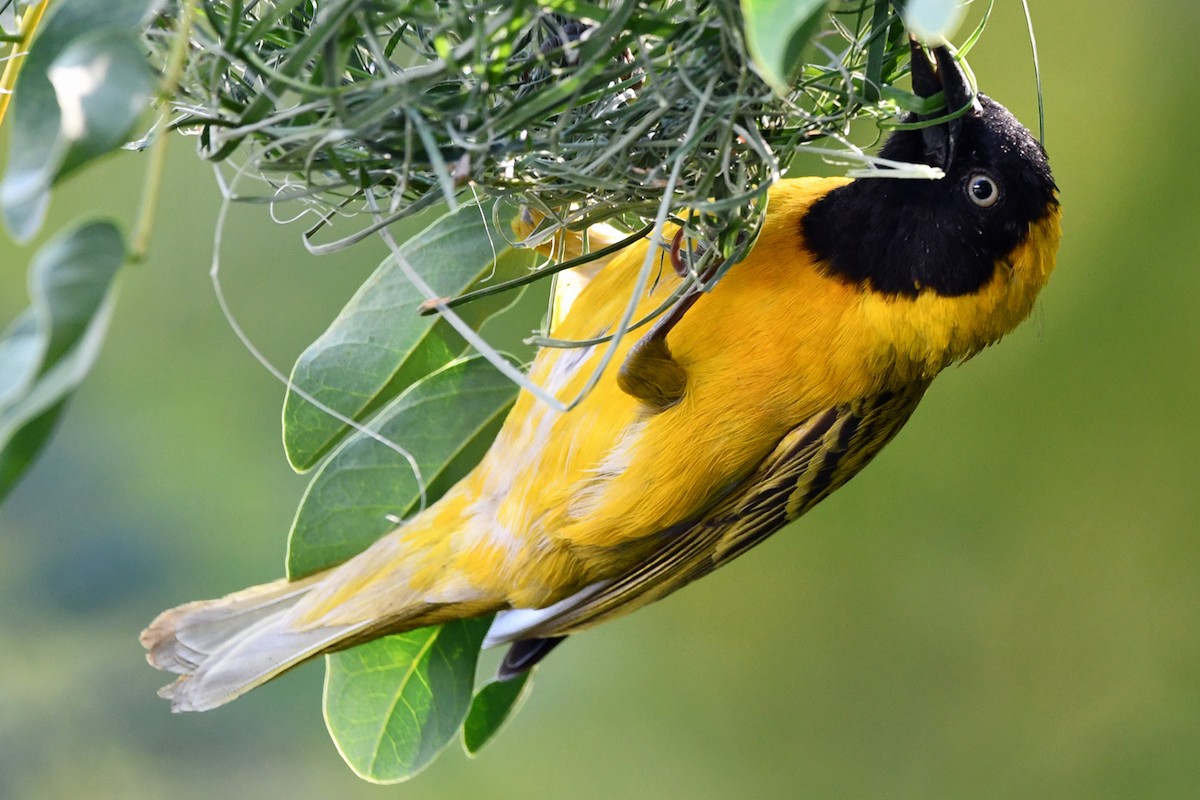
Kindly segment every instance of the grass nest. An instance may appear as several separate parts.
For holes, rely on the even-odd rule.
[[[321,219],[370,213],[351,235],[317,244],[318,222],[305,234],[311,250],[342,248],[442,200],[454,204],[466,194],[485,201],[513,203],[539,210],[555,226],[577,229],[605,221],[629,233],[668,219],[684,225],[704,256],[734,264],[753,240],[764,213],[766,191],[798,153],[829,137],[842,141],[852,119],[871,114],[885,127],[907,110],[922,110],[924,101],[892,86],[907,70],[908,49],[903,25],[890,2],[833,3],[780,91],[767,83],[748,46],[742,8],[737,0],[599,0],[593,2],[508,0],[206,0],[195,5],[167,5],[146,38],[163,63],[180,34],[187,35],[185,63],[173,102],[172,126],[198,133],[203,157],[218,162],[236,154],[240,170],[266,182],[260,201],[298,200],[319,210]]]

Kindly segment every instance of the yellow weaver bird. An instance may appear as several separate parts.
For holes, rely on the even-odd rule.
[[[541,659],[562,637],[653,602],[733,559],[815,505],[857,473],[903,426],[938,372],[995,342],[1026,318],[1052,269],[1061,233],[1057,191],[1042,147],[1004,107],[982,95],[974,95],[949,50],[934,47],[932,60],[914,44],[913,89],[926,98],[943,91],[947,107],[966,114],[930,127],[892,132],[880,156],[942,168],[941,180],[807,178],[782,181],[772,189],[765,223],[752,252],[657,337],[625,337],[611,368],[578,407],[562,415],[523,392],[482,463],[437,502],[338,567],[298,580],[276,582],[164,612],[141,634],[151,664],[182,676],[161,692],[178,712],[218,707],[311,657],[385,635],[460,618],[497,613],[485,645],[509,644],[500,676],[517,675]],[[587,285],[553,335],[561,339],[592,339],[614,328],[650,244],[644,243],[621,252]],[[541,350],[531,367],[531,379],[562,397],[578,392],[601,356],[603,347]],[[682,280],[662,257],[634,318],[658,308]]]

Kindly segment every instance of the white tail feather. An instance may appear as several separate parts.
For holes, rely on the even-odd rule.
[[[519,608],[497,611],[481,647],[488,648],[511,643],[530,636],[533,631],[564,613],[576,609],[588,599],[612,584],[612,580],[603,580],[589,585],[564,599],[544,608]]]
[[[296,630],[287,625],[292,607],[314,586],[320,575],[294,582],[280,581],[259,586],[216,600],[191,603],[163,613],[140,635],[151,665],[183,676],[160,691],[160,695],[171,700],[173,711],[199,711],[214,708],[232,700],[294,666],[326,650],[365,627],[367,623]]]

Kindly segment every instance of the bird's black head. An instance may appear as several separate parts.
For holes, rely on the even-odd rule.
[[[811,207],[801,223],[806,244],[829,273],[855,283],[868,283],[875,291],[913,296],[926,288],[948,297],[973,293],[990,281],[997,267],[1027,235],[1031,224],[1051,214],[1057,204],[1056,190],[1043,148],[1022,124],[1000,104],[981,94],[973,97],[965,76],[946,47],[934,48],[936,71],[921,47],[913,44],[913,88],[918,95],[928,97],[942,91],[950,109],[931,116],[940,116],[967,108],[958,118],[919,129],[893,131],[879,154],[885,159],[930,165],[945,171],[942,179],[863,178],[831,192]],[[917,115],[910,115],[906,122],[921,121]]]

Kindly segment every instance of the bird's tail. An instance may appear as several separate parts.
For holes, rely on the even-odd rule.
[[[160,614],[140,636],[152,666],[181,676],[159,693],[171,701],[173,711],[200,711],[220,706],[311,658],[387,634],[493,612],[507,605],[503,590],[478,584],[462,565],[472,563],[469,546],[462,554],[456,551],[455,537],[444,532],[464,530],[462,506],[466,501],[453,493],[339,566],[294,581],[281,580],[244,590],[219,599],[189,603]]]
[[[324,576],[320,574],[293,582],[282,580],[250,588],[216,600],[193,602],[161,613],[140,636],[151,665],[182,676],[158,693],[171,701],[173,711],[202,711],[222,705],[304,661],[336,647],[363,626],[349,625],[295,629],[286,624],[289,612]]]

